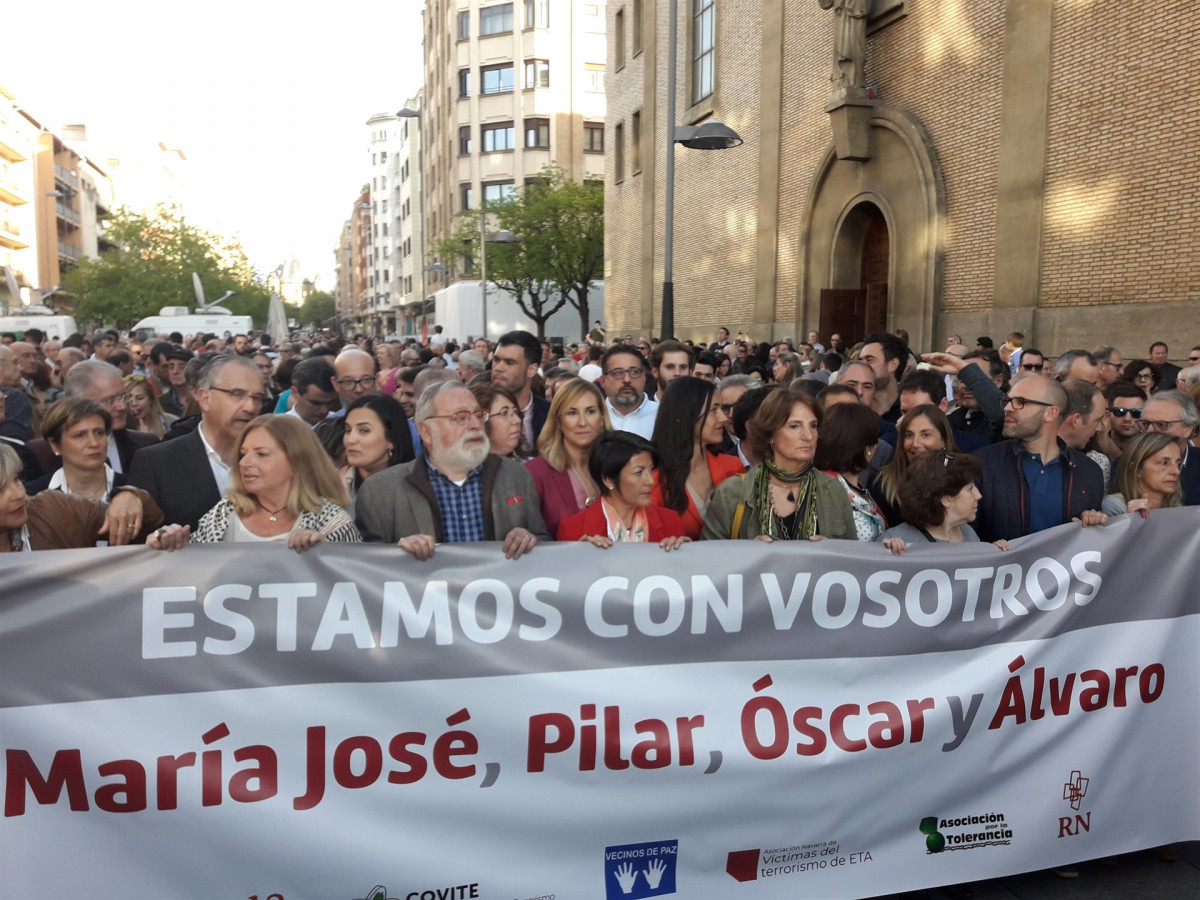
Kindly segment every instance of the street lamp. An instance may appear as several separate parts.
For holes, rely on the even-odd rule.
[[[488,332],[488,320],[487,309],[488,289],[486,259],[486,244],[490,243],[511,245],[519,243],[520,239],[510,231],[504,229],[489,235],[486,230],[486,201],[482,201],[480,208],[480,233],[481,241],[480,248],[482,330],[480,336],[486,339]]]
[[[665,203],[664,277],[662,289],[661,338],[671,338],[674,334],[674,295],[673,272],[675,153],[675,142],[692,149],[709,150],[726,149],[742,145],[743,140],[735,131],[717,120],[710,120],[698,126],[676,127],[676,92],[678,0],[670,0],[669,21],[669,48],[666,131],[667,143]]]

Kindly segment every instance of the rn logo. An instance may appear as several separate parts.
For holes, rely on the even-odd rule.
[[[1058,822],[1059,827],[1058,838],[1077,836],[1082,833],[1090,831],[1090,810],[1084,815],[1078,814],[1083,799],[1087,793],[1090,779],[1083,777],[1080,770],[1072,770],[1070,779],[1064,784],[1063,799],[1069,801],[1072,809],[1077,812],[1072,816],[1059,817]]]
[[[678,849],[678,840],[668,840],[605,847],[605,900],[639,900],[676,893],[676,864]]]

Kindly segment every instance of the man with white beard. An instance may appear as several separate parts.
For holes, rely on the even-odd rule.
[[[521,463],[491,455],[486,429],[487,411],[481,409],[473,394],[458,380],[432,385],[421,394],[415,417],[424,452],[411,462],[384,469],[363,483],[356,498],[356,519],[365,541],[393,542],[420,561],[432,557],[436,543],[503,541],[504,557],[514,559],[534,548],[540,540],[551,540],[540,511],[540,504],[533,478]]]

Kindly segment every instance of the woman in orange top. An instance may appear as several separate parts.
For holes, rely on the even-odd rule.
[[[739,458],[715,452],[713,448],[722,442],[727,415],[716,400],[714,383],[693,377],[680,377],[669,383],[660,405],[653,434],[652,442],[660,458],[660,466],[655,472],[654,504],[677,512],[682,520],[685,535],[695,541],[700,538],[709,498],[716,486],[732,475],[742,474],[745,470]]]

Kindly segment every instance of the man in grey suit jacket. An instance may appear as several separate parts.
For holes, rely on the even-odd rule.
[[[420,560],[431,558],[437,542],[502,541],[505,557],[515,559],[534,548],[539,540],[549,540],[533,478],[521,464],[489,454],[489,444],[485,428],[487,415],[463,383],[450,380],[425,389],[417,406],[415,418],[425,453],[414,461],[382,470],[363,483],[356,498],[356,521],[365,541],[394,543]]]

